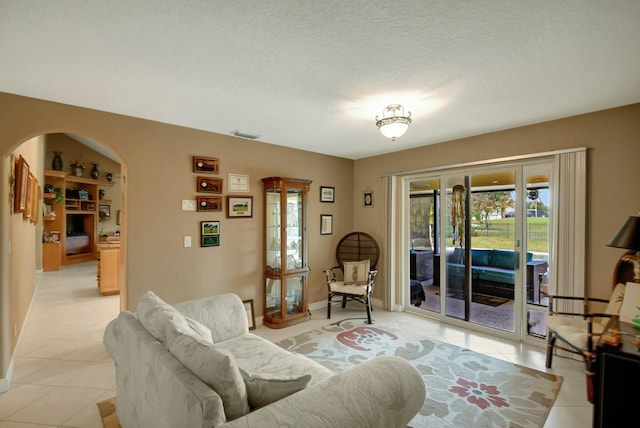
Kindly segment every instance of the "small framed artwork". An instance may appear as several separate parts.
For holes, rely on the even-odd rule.
[[[363,193],[363,206],[366,207],[373,207],[373,192],[371,191],[366,191],[364,192]]]
[[[201,221],[201,247],[219,246],[220,242],[219,238],[220,236],[220,221]]]
[[[27,188],[29,173],[29,166],[25,159],[21,155],[15,165],[15,182],[14,205],[14,212],[16,213],[24,211],[27,197]]]
[[[320,189],[320,202],[324,202],[333,203],[335,200],[335,188],[333,187],[329,187],[321,186]]]
[[[30,199],[31,203],[30,207],[31,207],[30,221],[36,225],[39,221],[40,216],[39,213],[40,212],[39,208],[41,204],[42,195],[41,194],[41,189],[38,180],[34,176],[32,180],[31,189],[31,197]]]
[[[222,196],[210,197],[212,196],[197,196],[197,211],[222,211]]]
[[[99,205],[99,213],[101,218],[104,217],[110,217],[110,205]]]
[[[215,193],[220,194],[222,193],[223,183],[223,179],[219,178],[212,178],[197,176],[197,192]]]
[[[332,233],[332,215],[322,214],[321,213],[320,220],[320,234],[323,235],[331,235]]]
[[[244,197],[236,196],[227,196],[227,217],[230,218],[248,217],[252,217],[253,207],[252,203],[254,198],[251,196]]]
[[[193,172],[214,173],[216,174],[219,173],[219,159],[217,158],[197,156],[193,156]]]
[[[249,329],[249,330],[253,330],[256,328],[255,319],[254,305],[253,300],[244,300],[243,302],[247,318]]]
[[[29,171],[27,178],[26,189],[25,200],[25,204],[23,210],[22,209],[23,215],[23,219],[31,219],[31,213],[33,201],[33,185],[35,177]]]
[[[249,192],[249,175],[233,174],[228,174],[228,188],[229,192]]]

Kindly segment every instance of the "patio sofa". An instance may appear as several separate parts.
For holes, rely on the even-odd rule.
[[[425,403],[425,385],[420,373],[405,359],[395,356],[378,356],[338,374],[302,355],[290,352],[248,331],[247,317],[241,300],[236,294],[225,294],[168,305],[150,290],[139,299],[135,312],[123,311],[106,328],[104,342],[116,365],[117,414],[123,427],[175,428],[258,427],[306,426],[342,428],[379,426],[404,428]]]
[[[515,270],[516,256],[514,251],[494,249],[472,249],[472,286],[473,292],[502,298],[514,299]],[[457,248],[447,256],[447,270],[449,290],[462,293],[464,281],[464,266],[463,262],[464,256],[463,249]],[[527,252],[527,296],[529,301],[533,301],[539,297],[540,275],[547,271],[548,263],[543,260],[533,260],[533,253]]]

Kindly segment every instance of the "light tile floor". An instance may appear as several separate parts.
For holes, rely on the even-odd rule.
[[[10,390],[0,395],[0,428],[35,428],[50,427],[101,428],[95,403],[116,395],[114,366],[102,343],[103,331],[109,321],[117,316],[119,308],[119,296],[101,296],[95,284],[96,267],[94,262],[63,267],[61,271],[43,273],[38,282],[36,294],[17,349],[14,372]],[[448,342],[519,364],[546,371],[544,349],[505,341],[440,323],[407,313],[388,312],[376,307],[373,320],[382,324],[414,330],[419,322],[421,333],[433,339]],[[591,426],[592,406],[586,401],[585,380],[582,363],[565,358],[555,357],[552,372],[564,377],[562,388],[544,427],[581,428]],[[281,329],[271,329],[261,326],[252,332],[275,342],[344,318],[361,317],[363,312],[357,307],[343,310],[336,306],[331,321],[327,320],[324,310],[314,312],[310,321]]]

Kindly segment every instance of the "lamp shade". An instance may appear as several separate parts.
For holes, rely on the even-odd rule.
[[[393,141],[404,134],[407,130],[409,125],[412,121],[410,111],[406,116],[402,106],[398,104],[393,104],[386,107],[383,113],[383,118],[376,117],[376,124],[383,135]]]
[[[630,216],[624,224],[609,242],[607,246],[632,250],[636,251],[640,251],[640,216]]]

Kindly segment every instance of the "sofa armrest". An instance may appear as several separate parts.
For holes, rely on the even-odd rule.
[[[425,385],[421,375],[412,365],[402,358],[393,356],[383,356],[374,358],[276,402],[261,408],[245,416],[221,425],[225,427],[294,427],[307,426],[341,428],[364,427],[406,427],[424,404],[426,392]]]
[[[215,343],[223,341],[248,333],[248,323],[247,318],[242,300],[235,294],[229,293],[177,303],[173,305],[179,312],[186,316],[196,320],[211,329],[213,342]]]

